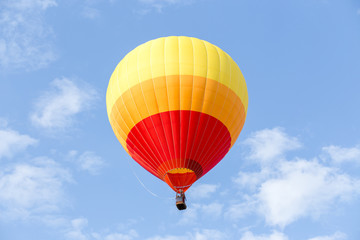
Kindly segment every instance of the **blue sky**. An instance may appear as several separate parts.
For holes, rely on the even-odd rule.
[[[360,114],[358,109],[360,99],[360,2],[355,0],[272,0],[242,0],[236,1],[198,0],[0,0],[0,240],[38,239],[93,240],[210,240],[227,239],[252,240],[360,240]],[[182,35],[200,38],[217,45],[230,54],[240,67],[247,81],[249,100],[247,120],[238,141],[219,165],[192,186],[187,195],[188,210],[180,212],[175,207],[173,190],[135,164],[118,143],[107,120],[105,101],[106,88],[111,74],[118,62],[136,46],[152,39],[171,35]]]

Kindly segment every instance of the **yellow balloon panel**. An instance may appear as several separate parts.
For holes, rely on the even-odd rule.
[[[136,48],[124,57],[124,59],[119,63],[111,77],[108,89],[113,89],[108,92],[107,100],[108,113],[110,117],[112,107],[120,96],[127,90],[136,85],[147,80],[165,76],[179,76],[187,75],[200,77],[206,79],[208,78],[221,83],[229,88],[241,99],[246,111],[248,104],[248,99],[245,80],[239,68],[229,55],[216,46],[205,41],[194,38],[186,37],[169,37],[165,38],[161,38],[150,41]],[[168,103],[169,107],[175,107],[176,103],[171,100],[176,92],[174,86],[166,86],[168,89]],[[203,89],[206,82],[194,83],[194,89],[198,83]],[[157,83],[160,85],[153,88],[164,87],[164,83]],[[160,96],[165,101],[165,96]],[[163,111],[163,109],[158,110]]]

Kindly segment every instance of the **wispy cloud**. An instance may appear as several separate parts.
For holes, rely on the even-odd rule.
[[[101,0],[81,0],[76,2],[82,3],[80,5],[80,15],[85,18],[87,19],[94,20],[100,17],[102,17],[101,16],[103,12],[101,11],[104,5],[107,4],[113,4],[116,2],[120,2],[122,1],[114,0],[105,0],[107,1]]]
[[[138,237],[138,233],[134,230],[132,229],[127,233],[112,233],[105,235],[104,240],[131,240]]]
[[[71,227],[65,234],[65,235],[68,239],[79,240],[87,240],[88,238],[86,234],[85,232],[84,234],[84,228],[86,228],[88,224],[88,220],[85,218],[77,218],[72,220],[71,221]]]
[[[202,220],[206,219],[208,221],[212,220],[216,221],[217,220],[222,216],[223,212],[224,204],[216,202],[214,202],[207,204],[203,204],[195,203],[191,204],[191,209],[190,207],[183,213],[181,218],[179,220],[178,224],[181,225],[190,225],[194,224],[199,220],[203,221]]]
[[[259,201],[259,210],[264,215],[267,222],[272,225],[277,225],[283,227],[293,222],[299,218],[309,216],[316,217],[328,210],[336,203],[345,201],[359,194],[360,181],[340,172],[334,168],[324,166],[316,161],[297,160],[285,162],[281,164],[276,177],[268,179],[262,183],[259,191],[256,197]]]
[[[46,66],[51,62],[57,58],[52,44],[53,38],[52,30],[46,23],[44,19],[44,13],[48,8],[56,6],[57,4],[55,0],[18,0],[20,1],[5,0],[0,3],[0,68],[7,69],[22,69],[31,70],[41,68]]]
[[[254,235],[252,232],[248,231],[244,233],[240,240],[288,240],[288,237],[283,233],[276,231],[268,235],[265,234],[261,235]]]
[[[189,189],[188,193],[190,198],[194,199],[207,198],[211,196],[219,187],[219,185],[209,184],[198,184],[200,185],[196,185]]]
[[[154,10],[159,13],[163,12],[163,10],[165,7],[178,5],[188,5],[194,2],[196,0],[138,0],[138,1],[142,7],[142,8],[137,11],[135,11],[139,14],[144,15]]]
[[[74,150],[69,152],[69,161],[73,161],[78,167],[81,170],[89,172],[91,175],[95,175],[99,174],[101,169],[105,166],[105,164],[104,160],[93,152],[87,151],[81,154],[80,154],[76,151]]]
[[[80,217],[82,218],[78,218],[71,220],[70,228],[66,231],[65,236],[67,239],[76,240],[130,240],[134,239],[138,237],[138,233],[134,230],[132,229],[128,230],[125,232],[113,232],[99,233],[94,231],[90,231],[88,228],[88,219],[86,218]]]
[[[19,0],[17,1],[5,1],[5,5],[21,10],[25,10],[33,8],[38,8],[42,10],[45,10],[50,7],[57,6],[57,4],[55,0]]]
[[[332,145],[325,147],[322,148],[323,152],[330,156],[330,158],[334,163],[339,164],[347,162],[351,162],[360,164],[360,148],[359,146],[348,148],[341,147]]]
[[[288,151],[298,149],[301,145],[298,139],[294,138],[295,137],[290,137],[286,134],[282,128],[275,128],[271,129],[265,129],[254,133],[247,139],[242,144],[249,146],[250,152],[248,158],[255,160],[263,164],[267,164],[268,162],[272,162],[282,157]]]
[[[0,129],[0,159],[4,157],[8,157],[9,158],[11,157],[17,153],[24,150],[28,147],[36,144],[39,141],[29,136],[21,134],[13,130],[9,129]]]
[[[343,203],[360,195],[360,179],[354,178],[332,166],[328,166],[314,158],[309,160],[306,159],[296,158],[289,160],[284,156],[284,152],[298,147],[301,145],[298,139],[287,135],[283,129],[276,128],[274,129],[266,129],[255,133],[248,139],[244,143],[250,147],[250,158],[259,164],[260,171],[247,173],[240,172],[238,177],[233,180],[238,184],[241,190],[249,190],[251,194],[245,196],[242,202],[235,203],[228,208],[225,215],[234,219],[243,217],[250,212],[256,212],[264,217],[268,224],[283,227],[288,225],[302,217],[317,217],[326,212],[336,204]],[[239,212],[235,209],[240,205],[249,210]],[[248,182],[252,186],[249,188],[245,187]],[[273,149],[269,149],[270,145]]]
[[[97,8],[90,6],[85,6],[82,11],[82,16],[89,19],[94,19],[100,16],[100,12]]]
[[[0,171],[0,217],[7,221],[14,219],[30,219],[58,212],[65,202],[64,183],[73,181],[72,180],[70,173],[65,169],[52,160],[47,158],[38,158],[29,163],[19,163],[8,167]]]
[[[40,127],[48,129],[63,129],[71,126],[74,122],[74,117],[79,113],[90,108],[97,96],[96,91],[92,88],[88,86],[75,84],[75,82],[67,78],[63,78],[61,79],[56,79],[51,83],[52,89],[42,95],[36,103],[35,106],[35,110],[30,117],[33,124]]]
[[[206,240],[220,240],[229,239],[227,235],[224,233],[220,231],[213,229],[201,229],[203,230],[198,230],[193,233],[189,232],[183,235],[179,236],[174,235],[158,236],[147,238],[147,240]]]
[[[261,234],[257,235],[253,233],[250,231],[245,232],[242,236],[240,240],[288,240],[289,238],[288,236],[281,232],[275,230],[270,234]],[[335,232],[333,235],[321,236],[310,238],[307,240],[345,240],[347,235],[341,232]]]
[[[322,236],[320,236],[308,239],[311,240],[343,240],[347,239],[347,238],[346,234],[345,234],[341,232],[336,232],[332,235]]]
[[[273,174],[271,170],[271,169],[266,168],[262,168],[259,172],[249,172],[241,171],[239,172],[237,177],[232,180],[242,189],[256,190],[260,183],[264,182],[267,179]]]
[[[101,13],[98,7],[96,6],[99,4],[104,4],[104,1],[100,0],[83,0],[81,1],[82,5],[81,15],[85,18],[90,19],[95,19],[99,17],[100,17]]]
[[[243,196],[246,198],[241,202],[236,202],[229,205],[226,210],[224,214],[224,215],[226,219],[230,219],[232,221],[236,221],[239,219],[243,218],[249,214],[252,213],[256,212],[258,207],[258,203],[254,197],[255,196]]]

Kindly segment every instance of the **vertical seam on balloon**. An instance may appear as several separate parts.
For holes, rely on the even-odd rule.
[[[176,128],[173,127],[173,124],[175,124],[175,120],[177,119],[172,119],[171,117],[172,113],[175,113],[175,111],[169,111],[170,115],[170,122],[172,134],[173,140],[174,153],[175,161],[171,161],[174,165],[173,169],[176,168],[177,168],[178,164],[176,142]],[[177,41],[178,43],[178,37],[175,37]],[[179,52],[179,46],[177,46],[178,50]],[[174,101],[178,101],[178,98],[177,100]],[[171,97],[172,99],[174,98],[172,97]],[[174,102],[175,104],[177,103],[175,102]],[[170,100],[169,103],[170,105]]]
[[[165,79],[166,87],[168,102],[168,112],[170,120],[171,137],[173,141],[173,152],[175,152],[175,146],[173,133],[172,126],[172,120],[170,110],[170,98],[168,90],[168,81],[167,77],[166,56],[166,43],[168,39],[169,38],[165,38],[164,41],[164,57]],[[171,151],[170,152],[170,161],[166,161],[170,163],[169,164],[170,169],[174,168],[173,159],[174,161],[174,156],[172,156]],[[170,149],[170,143],[169,145],[168,144],[169,148]]]
[[[191,96],[189,113],[189,117],[187,129],[187,135],[185,145],[186,143],[185,150],[184,168],[187,163],[185,165],[185,161],[188,161],[188,158],[190,158],[191,154],[187,155],[188,137],[189,139],[190,128],[191,116],[193,111],[192,110],[193,97],[194,89],[194,83],[195,65],[195,60],[194,47],[193,38],[191,38],[192,51],[193,59],[193,65],[192,80],[192,85],[191,92],[192,90]]]
[[[148,114],[148,115],[156,133],[157,138],[158,138],[160,144],[160,139],[158,135],[157,130],[154,123],[152,118],[150,115],[150,113],[147,102],[146,103],[145,95],[143,91],[142,85],[143,81],[141,82],[139,82],[140,87],[144,100]],[[163,160],[164,160],[163,157],[157,148],[154,141],[153,137],[148,130],[147,131],[154,146],[159,154],[159,157]],[[137,52],[137,70],[139,78],[140,80],[140,74],[138,60],[140,58],[138,58],[140,50],[140,47],[139,50]],[[159,159],[155,159],[154,163],[161,165],[161,160]],[[142,117],[140,113],[140,115],[143,121],[145,118]]]
[[[213,144],[212,142],[208,149],[209,150],[211,150],[205,153],[204,157],[208,157],[209,162],[210,163],[204,166],[204,171],[209,166],[212,161],[211,161],[214,157],[218,156],[218,153],[222,151],[229,151],[231,144],[231,134],[232,133],[228,132],[229,133],[230,141],[230,146],[227,148],[223,148],[225,147],[227,143],[224,140],[224,138],[228,135],[226,134],[222,135],[218,141],[217,142],[219,143],[217,148],[212,148]],[[220,135],[218,134],[217,134],[216,138]]]
[[[229,126],[228,130],[230,134],[231,141],[236,137],[231,134],[235,134],[235,130],[231,131],[229,130],[232,129],[232,125],[235,124],[239,125],[239,127],[243,127],[240,125],[244,125],[240,123],[244,120],[241,120],[241,121],[237,123],[237,121],[232,121],[232,124]],[[220,148],[216,151],[211,151],[207,154],[212,157],[209,159],[213,159],[214,157],[219,155],[219,150],[221,154],[221,150]],[[234,103],[231,108],[228,115],[224,122],[227,122],[231,114],[230,114],[236,106]],[[231,61],[232,59],[227,55],[226,55],[229,60],[231,64],[230,66],[233,66],[238,67]],[[239,118],[239,114],[244,112],[242,111],[236,111],[238,112],[237,115]],[[231,142],[230,143],[229,149],[226,150],[229,151],[232,146]],[[241,99],[237,96],[236,92],[234,94],[240,99],[241,105],[242,103]],[[225,136],[225,135],[221,138],[221,140],[222,142]],[[237,117],[233,117],[236,118],[233,120],[237,119]],[[211,148],[212,147],[208,148],[211,149]],[[231,83],[231,78],[230,80]],[[231,74],[231,70],[230,73]],[[231,77],[231,75],[229,76]]]
[[[115,105],[115,107],[118,113],[122,120],[125,124],[124,124],[127,128],[128,129],[130,130],[129,127],[124,120],[120,112],[116,103],[116,101],[114,101],[114,103],[112,107],[111,106],[110,111],[114,111],[111,109],[113,109]],[[110,112],[110,124],[113,121],[124,134],[126,137],[127,133],[126,135],[122,128],[117,121],[111,119],[113,119],[114,118]],[[115,99],[113,92],[113,89],[110,87],[108,91],[110,91],[110,94],[113,100]],[[121,138],[125,143],[126,144],[126,139],[125,139],[120,135]],[[126,145],[126,149],[128,150],[127,147]],[[117,70],[118,69],[114,70],[117,71]],[[116,128],[115,130],[117,130]],[[118,79],[118,76],[117,77]]]
[[[204,174],[206,174],[208,172],[218,164],[225,156],[228,152],[229,150],[224,148],[220,148],[215,152],[217,153],[212,154],[210,158],[209,157],[209,162],[211,162],[215,164],[213,166],[209,165],[210,166],[212,167],[208,169],[206,168],[204,168]],[[215,163],[214,163],[214,158],[221,159]]]
[[[127,146],[127,140],[128,140],[132,143],[135,145],[134,142],[129,139],[128,139],[128,135],[126,134],[125,133],[118,123],[117,121],[113,121],[118,125],[119,130],[123,131],[124,135],[127,135],[127,139],[123,139],[126,145],[126,148],[130,151]],[[124,120],[121,114],[115,100],[115,107],[119,115],[122,119],[128,129],[130,130],[129,126],[127,124]],[[121,93],[120,97],[126,110],[128,113],[132,122],[134,123],[133,119],[132,119],[131,115],[128,110],[125,103],[124,102],[122,94]],[[151,156],[141,144],[139,144],[146,154],[150,157],[152,157]],[[119,84],[119,74],[117,74],[117,79],[116,83],[117,83],[119,89],[120,89]],[[110,88],[111,94],[114,99],[114,95],[112,91],[112,88]],[[139,140],[135,137],[134,137],[137,142],[139,143]],[[141,160],[145,160],[141,157],[140,156]],[[119,71],[119,67],[118,69],[115,71]],[[153,172],[156,173],[156,171]],[[145,162],[147,161],[142,161]],[[137,155],[139,155],[138,153]],[[113,106],[112,107],[113,109]]]
[[[225,134],[224,135],[220,137],[220,139],[216,142],[220,143],[218,144],[218,148],[214,148],[212,147],[214,143],[211,143],[211,144],[208,149],[208,150],[204,155],[204,157],[208,157],[210,156],[209,160],[213,158],[217,153],[223,149],[222,147],[226,145],[226,142],[224,142],[224,138],[228,135]],[[230,145],[227,151],[230,149],[231,143],[231,134],[229,131],[230,139]],[[216,139],[219,135],[218,133],[214,139]],[[204,166],[205,169],[208,165],[208,164]],[[226,127],[225,124],[224,126]],[[211,162],[210,160],[209,162]]]
[[[115,105],[115,108],[122,120],[127,129],[130,131],[130,129],[126,122],[125,122],[123,117],[119,110],[117,105],[115,100],[114,103],[114,104],[111,109],[113,109]],[[127,135],[123,130],[122,128],[117,121],[114,120],[113,122],[117,125],[119,130],[121,130],[124,134],[126,137]],[[110,89],[112,98],[114,99],[114,95],[111,87]],[[125,139],[121,137],[125,143],[126,144],[127,139]],[[118,84],[118,77],[119,77],[117,74],[117,81],[116,81]],[[124,105],[126,109],[126,105],[124,103]],[[110,116],[113,118],[113,117],[111,114]],[[118,69],[115,70],[118,71]],[[121,99],[123,100],[122,97]],[[127,149],[127,146],[126,147]]]
[[[233,138],[230,140],[235,142],[240,133],[238,130],[239,129],[241,130],[244,124],[246,117],[246,107],[244,104],[243,97],[244,95],[239,93],[239,95],[237,92],[240,92],[241,84],[238,84],[239,91],[237,91],[236,90],[236,94],[240,101],[241,105],[243,108],[239,107],[245,111],[237,111],[237,117],[241,119],[242,120],[238,122],[237,127],[235,124],[235,127],[232,132]],[[238,67],[233,59],[228,55],[228,57],[233,65],[239,70],[241,78],[240,77],[240,81],[245,83],[245,88],[242,88],[241,91],[246,95],[247,95],[246,86],[246,84],[243,78],[240,68],[238,68]],[[236,121],[234,121],[229,125],[229,129],[232,129]],[[231,142],[231,145],[229,149],[233,146],[233,142]],[[232,108],[235,108],[235,104],[234,107]]]
[[[206,47],[207,59],[207,68],[206,79],[208,79],[208,75],[209,69],[208,70],[209,58],[208,49],[206,44],[204,41],[205,49]],[[199,159],[199,161],[198,161],[200,164],[204,162],[198,155],[199,148],[197,148],[195,153],[194,158]],[[213,107],[216,101],[215,101],[217,96],[218,90],[218,82],[217,85],[215,96],[214,94],[213,99],[214,99],[210,109],[213,109]],[[207,121],[204,130],[205,133],[207,129],[209,124],[210,118],[207,118]],[[204,134],[201,135],[200,144],[203,140],[204,136]],[[214,129],[214,128],[211,131],[211,135]],[[206,93],[206,88],[205,91]],[[203,113],[203,108],[202,111]]]
[[[216,93],[214,97],[213,106],[215,103],[215,101],[216,99],[219,86],[219,83],[221,71],[220,72],[221,68],[221,64],[220,57],[218,52],[217,50],[219,60],[219,66],[218,81],[216,81],[217,87]],[[202,166],[204,170],[206,162],[201,158],[202,157],[202,153],[204,150],[203,148],[200,153],[198,158],[199,158],[202,163],[204,161],[204,166]],[[216,127],[214,127],[211,132],[209,136],[210,137],[212,133],[215,128]],[[208,126],[209,120],[210,119],[209,117],[207,123],[206,127]],[[214,49],[218,50],[216,48]],[[217,123],[218,122],[214,123],[217,124]],[[209,138],[207,141],[208,142]],[[205,129],[206,131],[206,128]]]
[[[214,150],[210,147],[208,148],[211,150],[213,150],[208,153],[205,153],[210,156],[211,156],[209,160],[213,159],[216,155],[217,157],[219,150],[221,153],[222,149],[223,148],[214,149]],[[229,60],[229,56],[225,54],[226,58],[227,57],[230,64],[230,77],[229,86],[230,86],[232,80],[231,71],[232,63],[230,58]],[[231,115],[231,113],[235,106],[235,104],[232,104],[232,108],[228,112],[227,118],[223,121],[226,122],[228,122],[227,121]],[[231,146],[232,135],[230,130],[232,129],[230,128],[228,129],[227,129],[230,135],[230,145],[229,149],[226,150],[229,151]],[[229,93],[231,89],[230,88],[230,87],[227,87],[227,94],[225,99],[227,99]],[[223,135],[219,141],[219,142],[223,142],[224,139],[226,135]],[[212,142],[211,147],[213,144]],[[224,145],[224,144],[225,143],[221,144]],[[215,149],[215,154],[214,152]],[[211,162],[210,160],[209,162]],[[236,93],[235,94],[236,96]],[[225,126],[226,128],[226,125]]]
[[[244,112],[241,114],[244,114],[244,116],[240,116],[242,120],[242,121],[236,129],[235,130],[237,131],[234,131],[234,135],[238,135],[241,133],[237,134],[238,129],[240,129],[240,132],[244,124],[246,119],[247,107],[246,105],[245,107],[245,99],[247,99],[246,102],[248,102],[247,89],[246,83],[243,76],[241,71],[239,67],[238,71],[239,69],[240,76],[242,76],[241,79],[240,79],[243,84],[239,84],[239,88],[242,88],[238,91],[240,92],[241,90],[241,94],[239,94],[240,101],[244,109]],[[233,145],[234,144],[231,144],[231,148]],[[235,142],[237,137],[234,140]],[[245,87],[242,87],[243,86]]]
[[[209,160],[209,162],[213,162],[213,159],[216,158],[220,158],[220,160],[213,166],[211,167],[213,167],[221,161],[221,160],[226,154],[229,150],[230,149],[224,148],[226,145],[224,142],[219,148],[215,149],[215,151],[211,152]],[[207,172],[212,168],[208,169],[207,170],[208,165],[205,169],[204,167],[204,172]],[[225,153],[225,154],[222,153],[226,152]]]
[[[233,132],[234,134],[234,138],[236,141],[236,135],[235,137],[236,133],[238,135],[240,134],[239,129],[242,129],[245,122],[246,117],[246,113],[245,108],[243,103],[241,101],[241,105],[243,108],[245,110],[237,114],[239,118],[240,117],[242,118],[241,123],[240,121],[238,125],[237,123],[237,127],[235,127]],[[235,126],[235,121],[230,124],[232,125],[229,125],[229,128],[233,128],[234,124]],[[235,109],[235,106],[234,107]],[[232,145],[231,146],[232,148]]]
[[[243,83],[244,87],[241,89],[242,93],[243,94],[239,94],[241,101],[243,104],[245,111],[245,113],[247,113],[248,103],[248,95],[246,82],[240,68],[239,67],[240,75],[241,76],[242,76],[241,80]],[[246,107],[245,105],[245,99],[247,103]]]
[[[247,99],[246,102],[250,101],[249,100],[247,94],[248,96],[247,91],[247,89],[246,82],[241,79],[242,82],[244,82],[243,86],[244,84],[244,86],[241,90],[241,94],[239,94],[241,101],[241,103],[242,101],[244,106],[245,112],[247,112],[247,106],[245,106],[245,99]],[[243,75],[240,69],[239,68],[240,74],[240,76],[244,76]]]
[[[152,78],[153,83],[156,101],[158,105],[158,111],[160,118],[162,126],[161,130],[163,131],[163,134],[165,138],[165,142],[168,149],[168,153],[171,159],[171,153],[168,141],[167,142],[167,137],[165,133],[163,117],[162,118],[162,114],[160,114],[160,111],[158,99],[156,98],[155,83],[153,79]],[[161,165],[163,165],[162,167],[165,174],[166,170],[166,166],[168,166],[168,168],[171,168],[170,163],[169,164],[168,159],[165,159],[165,162]],[[163,47],[164,46],[166,38],[162,38],[164,39]],[[168,99],[168,95],[167,90],[166,88],[166,93]],[[165,56],[164,58],[164,66],[165,64]],[[164,68],[164,74],[165,72],[165,66]],[[166,83],[166,77],[165,79],[165,85]],[[164,151],[164,152],[166,156],[165,149]],[[153,78],[153,74],[151,72],[152,76]],[[160,178],[163,180],[163,177]],[[163,50],[165,50],[164,48]]]
[[[206,149],[205,155],[202,154],[204,150],[203,149],[199,157],[202,156],[206,157],[207,156],[207,152],[213,148],[211,147],[215,144],[221,145],[222,141],[215,143],[215,141],[212,141],[211,144],[208,149]],[[220,114],[219,115],[223,112],[224,106],[229,94],[230,88],[231,87],[227,87],[226,96],[222,105]],[[232,63],[229,58],[225,53],[224,55],[228,58],[228,62],[230,69],[230,74],[229,79],[230,77],[229,86],[231,86],[232,77],[231,75],[231,71]],[[220,55],[218,50],[215,46],[215,48],[218,54],[219,60],[219,64],[220,62]],[[209,161],[205,164],[204,168],[206,168],[210,163],[210,161]],[[218,90],[221,83],[218,82],[217,86],[217,90]],[[231,111],[227,113],[229,114],[228,115],[226,119],[228,119],[230,116]],[[219,136],[220,132],[220,130],[216,135],[215,139]],[[230,134],[230,141],[231,139],[231,133],[229,129],[228,130]],[[226,136],[223,135],[221,139],[222,140],[224,140],[222,139]],[[219,72],[219,79],[220,77],[220,70]],[[211,136],[213,132],[213,130],[210,135]],[[218,123],[219,122],[216,122],[216,126]],[[206,143],[210,140],[208,139]],[[227,120],[223,121],[226,122],[226,121]],[[215,129],[215,128],[216,127],[212,128]],[[221,144],[218,144],[219,142]]]
[[[214,48],[216,49],[218,56],[219,62],[219,66],[218,81],[216,81],[217,85],[217,88],[212,107],[214,106],[217,95],[217,94],[219,87],[219,82],[221,79],[221,62],[220,55],[216,47]],[[199,158],[202,163],[202,159],[201,159],[203,151],[205,150],[203,149],[202,149],[199,155]],[[213,131],[216,128],[214,127],[211,132],[209,136],[209,137],[211,136]],[[209,117],[207,123],[205,130],[206,130],[207,127],[209,122]],[[206,167],[206,162],[204,162],[204,166],[203,167],[202,165],[203,169]],[[217,125],[218,121],[215,123],[215,127]],[[209,140],[209,139],[205,142],[207,143]],[[214,141],[213,142],[214,144]]]
[[[147,129],[145,124],[143,121],[144,119],[138,109],[138,107],[135,101],[132,93],[132,89],[129,85],[128,70],[128,61],[126,61],[127,79],[126,83],[127,82],[130,95],[133,102],[136,108],[136,110],[138,114],[139,115],[141,120],[138,124],[142,124],[144,127],[154,145],[155,145],[152,139],[152,137],[148,130]],[[150,158],[152,160],[152,164],[156,163],[155,162],[153,158],[156,158],[156,155],[154,151],[152,150],[154,156]],[[143,135],[140,134],[144,141],[149,147],[151,149]],[[138,47],[135,53],[132,54],[137,54],[138,54],[140,47]],[[136,66],[138,62],[137,55],[136,56]],[[159,155],[160,156],[161,156],[159,152],[157,151]],[[137,83],[140,84],[140,81]],[[134,127],[136,126],[135,124]]]
[[[179,148],[175,149],[175,164],[177,168],[180,167],[181,167],[181,161],[180,157],[181,155],[180,151],[181,147],[180,137],[181,131],[181,110],[181,73],[180,54],[180,41],[178,36],[175,38],[177,39],[178,61],[178,88],[179,100],[178,98],[179,110],[178,112],[179,116],[179,125],[178,129],[175,129],[175,131],[178,131],[179,141],[178,142],[178,147]],[[175,136],[174,137],[175,139]],[[175,143],[174,144],[175,146]]]
[[[168,93],[169,112],[170,122],[171,135],[173,140],[174,157],[175,158],[171,159],[171,162],[173,165],[172,169],[176,168],[176,153],[175,142],[175,138],[173,128],[173,121],[171,116],[170,105],[170,101],[171,95],[170,97]],[[168,76],[166,72],[165,73],[166,79],[166,85],[168,82],[167,76]]]
[[[241,121],[243,121],[242,119],[238,124],[236,121],[232,121],[231,125],[227,126],[228,130],[230,134],[231,140],[232,141],[235,136],[231,136],[237,131],[234,130],[238,129],[240,125],[241,128]],[[232,108],[230,109],[229,113],[232,112],[233,110],[236,106],[236,104],[233,104]],[[244,113],[244,111],[237,111],[240,112],[236,115],[239,117],[239,116],[242,117],[239,115]],[[238,125],[239,126],[235,129],[233,127],[234,125]],[[229,114],[227,119],[225,120],[227,121],[230,115],[231,114]],[[237,117],[234,117],[234,119],[237,119]],[[230,129],[233,129],[231,132]],[[229,151],[231,147],[232,146],[230,146]],[[243,105],[242,102],[241,104]]]
[[[180,37],[177,37],[178,43],[178,49],[179,67],[179,104],[179,130],[178,128],[179,134],[178,133],[179,141],[179,146],[178,150],[179,154],[179,162],[177,165],[179,168],[183,167],[182,160],[181,148],[182,144],[181,137],[181,120],[182,116],[181,111],[182,107],[181,109],[182,102],[181,95],[181,82],[182,78],[181,69],[180,52]]]
[[[161,131],[163,131],[163,134],[166,140],[166,136],[165,134],[163,122],[162,115],[158,113],[160,113],[159,103],[156,94],[155,85],[152,68],[151,54],[152,50],[151,52],[153,45],[153,41],[150,47],[150,64],[151,78],[153,85],[155,99],[157,106],[157,114],[159,115],[161,123],[162,126]],[[162,172],[166,172],[165,164],[162,164],[165,163],[167,161],[166,156],[167,155],[164,148],[162,144],[161,143],[161,147],[163,151],[165,158],[164,162],[159,166],[164,171]],[[165,141],[168,148],[168,154],[170,154],[168,145],[167,141]],[[155,129],[156,131],[158,130],[156,129]],[[162,177],[161,179],[163,180]],[[159,176],[160,178],[160,175]]]
[[[127,81],[126,81],[128,85],[130,96],[131,94],[131,98],[136,108],[136,110],[138,109],[132,93],[131,88],[129,88],[128,67],[128,57],[126,60],[126,71]],[[150,155],[150,159],[153,160],[153,157],[156,157],[156,155],[148,144],[146,140],[143,135],[140,134],[140,135],[153,154],[155,156],[151,157]],[[151,136],[149,132],[148,132],[146,127],[143,121],[141,120],[143,120],[140,113],[138,112],[139,115],[141,119],[140,124],[144,124],[146,130],[150,136],[151,139]],[[151,162],[154,163],[154,161]],[[132,117],[131,118],[132,120]],[[135,127],[135,124],[134,125]]]
[[[207,73],[208,75],[207,69],[206,69],[205,85],[203,92],[204,91],[203,97],[202,100],[201,114],[203,112],[204,102],[206,91],[207,81],[208,83],[207,77]],[[198,134],[198,128],[200,123],[201,115],[200,113],[197,125],[195,132],[194,138],[196,139],[196,138]],[[205,51],[206,53],[206,68],[207,68],[208,62],[207,55],[207,51]],[[192,156],[192,152],[194,148],[194,144],[191,149],[190,156]],[[191,167],[189,166],[190,169],[192,169],[192,168],[194,164],[195,163],[191,162]],[[200,41],[205,47],[205,43],[201,40]],[[195,156],[193,160],[194,161],[196,161]],[[194,61],[194,65],[195,67],[195,63]],[[206,50],[206,47],[205,48]]]
[[[147,163],[148,162],[143,160],[147,159],[142,157],[142,156],[132,149],[134,151],[133,154],[137,156],[141,161],[143,164],[144,165],[146,165],[152,174],[158,177],[156,169],[151,165]],[[129,139],[129,142],[135,145],[134,142]],[[125,133],[120,127],[120,131],[122,131],[125,135]],[[145,155],[145,158],[147,153],[148,152],[144,151],[146,153],[142,155]],[[126,145],[126,141],[124,141],[125,143]],[[142,164],[138,163],[139,164],[141,165]],[[129,151],[130,153],[130,150]]]
[[[123,96],[123,94],[122,93],[120,97],[126,110],[127,111],[134,126],[135,126],[135,123],[132,116],[129,111],[126,104],[125,103]],[[148,157],[148,159],[150,159],[152,158],[148,151],[144,147],[140,142],[135,135],[133,135],[134,137],[137,141],[139,146],[147,153]],[[127,135],[126,143],[129,139],[130,142],[131,140],[129,137],[129,135],[130,131]],[[154,154],[154,153],[150,147],[148,144],[148,146],[152,154],[153,156]],[[140,156],[134,148],[133,150],[136,155]],[[156,166],[155,166],[152,164],[151,164],[154,169],[155,169],[154,173],[156,173]],[[128,82],[128,71],[126,71],[127,80]],[[142,135],[139,136],[147,143]],[[147,164],[146,158],[144,162],[146,162]],[[129,127],[128,128],[129,130],[131,130]],[[118,110],[117,106],[116,104],[116,107]],[[136,146],[135,143],[134,145]],[[126,60],[127,62],[127,59]],[[119,81],[118,82],[119,84]]]

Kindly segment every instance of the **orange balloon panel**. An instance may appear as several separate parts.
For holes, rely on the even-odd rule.
[[[227,54],[217,47],[207,42],[195,38],[183,37],[170,37],[157,39],[146,43],[131,51],[117,66],[110,80],[107,92],[107,107],[109,119],[115,134],[125,149],[136,162],[157,177],[164,181],[175,191],[181,190],[185,191],[197,180],[209,171],[224,157],[236,140],[244,124],[246,116],[248,100],[245,81],[238,66]]]

